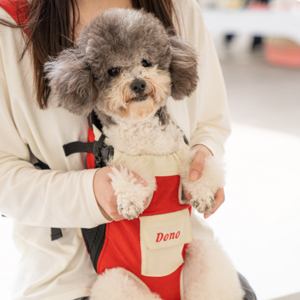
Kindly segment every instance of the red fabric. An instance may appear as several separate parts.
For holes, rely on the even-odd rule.
[[[149,287],[151,291],[160,295],[163,300],[180,300],[180,277],[182,266],[170,275],[162,277],[149,277],[141,275],[141,261],[140,238],[140,223],[139,219],[129,220],[125,220],[117,222],[108,223],[106,226],[106,236],[104,245],[98,261],[97,271],[100,275],[106,269],[121,267],[133,273],[145,283]],[[190,206],[180,204],[178,198],[178,193],[180,181],[180,175],[165,177],[156,177],[157,185],[157,189],[154,194],[151,204],[140,216],[146,216],[162,214],[178,211]],[[183,250],[183,258],[184,258],[186,245]]]
[[[30,8],[30,3],[25,0],[0,0],[0,7],[2,7],[14,20],[17,24],[22,25],[26,24],[26,21],[29,14]],[[28,31],[27,31],[23,29],[23,30],[28,36]]]
[[[140,237],[140,219],[126,220],[117,222],[113,222],[106,224],[106,232],[104,245],[97,263],[97,271],[99,275],[107,269],[121,267],[133,273],[148,286],[151,291],[160,295],[163,300],[180,300],[180,277],[183,265],[182,265],[171,274],[163,277],[150,277],[141,275],[141,260]],[[139,216],[147,216],[163,214],[179,211],[188,208],[191,214],[191,205],[182,205],[179,203],[178,194],[180,182],[180,175],[164,177],[156,177],[157,189],[154,193],[150,206]],[[87,164],[88,168],[95,168],[95,160],[93,154],[87,154]],[[89,142],[94,142],[95,138],[93,130],[89,126],[88,139]],[[187,243],[183,248],[182,255],[184,260]]]
[[[91,153],[87,153],[86,159],[87,167],[88,169],[92,169],[95,168],[95,159],[93,154]],[[88,131],[88,142],[94,142],[95,140],[95,136],[93,131],[89,126]]]

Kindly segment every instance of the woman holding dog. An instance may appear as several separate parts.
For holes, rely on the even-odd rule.
[[[75,140],[87,142],[88,125],[86,118],[75,116],[57,107],[44,76],[43,66],[50,56],[54,56],[64,48],[71,47],[85,25],[102,12],[111,8],[142,8],[153,13],[162,21],[166,28],[171,28],[195,46],[199,52],[199,73],[200,81],[197,91],[187,100],[178,102],[172,101],[168,109],[173,119],[184,132],[192,146],[198,148],[190,171],[191,181],[200,178],[206,157],[210,155],[222,155],[224,143],[230,131],[226,94],[218,60],[209,34],[203,24],[200,8],[196,0],[173,1],[163,0],[150,1],[136,0],[75,0],[69,1],[47,0],[30,0],[30,8],[25,1],[16,1],[0,0],[0,92],[0,118],[2,122],[0,129],[0,213],[15,220],[14,239],[22,254],[16,281],[14,299],[58,299],[88,299],[91,287],[97,276],[92,267],[81,236],[76,228],[92,228],[111,221],[119,221],[124,218],[118,214],[116,199],[107,174],[111,172],[108,166],[97,170],[85,170],[85,158],[79,154],[66,158],[62,150],[62,145]],[[193,214],[192,221],[194,236],[212,238],[211,229],[199,218]],[[224,190],[219,188],[215,196],[216,204],[210,214],[204,214],[205,219],[214,213],[224,201]],[[63,228],[63,237],[54,241],[50,241],[49,228]],[[36,158],[48,165],[51,170],[39,171],[34,166]],[[247,300],[255,299],[255,295],[244,280]],[[29,40],[20,30],[14,28],[22,28],[29,36]],[[27,18],[26,24],[24,18],[25,14]]]

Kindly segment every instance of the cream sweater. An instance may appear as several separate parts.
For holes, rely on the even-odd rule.
[[[99,210],[94,196],[92,183],[95,170],[85,170],[85,155],[77,153],[66,158],[61,145],[75,141],[87,141],[88,125],[85,117],[74,116],[65,110],[54,106],[51,95],[49,108],[41,111],[37,106],[33,86],[33,71],[29,52],[20,62],[19,59],[24,43],[20,30],[0,26],[0,191],[0,213],[15,220],[14,239],[21,253],[21,260],[16,277],[14,299],[47,300],[69,300],[88,295],[91,287],[97,276],[94,271],[81,236],[77,228],[90,228],[107,222]],[[173,119],[182,129],[192,145],[201,143],[205,145],[216,155],[223,155],[223,145],[230,131],[229,118],[224,84],[216,53],[210,35],[204,25],[199,5],[196,0],[176,0],[175,4],[179,14],[179,20],[184,38],[196,46],[199,53],[199,85],[197,91],[188,99],[181,101],[168,100],[168,109]],[[193,214],[192,220],[194,237],[212,236],[211,230],[198,215]],[[33,155],[49,165],[52,171],[36,170],[31,163]],[[50,242],[50,227],[63,228],[63,238]],[[0,18],[12,21],[11,17],[0,8]]]

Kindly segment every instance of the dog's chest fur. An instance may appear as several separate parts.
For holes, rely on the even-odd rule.
[[[146,120],[138,121],[129,121],[119,118],[114,120],[118,124],[109,126],[104,126],[103,129],[104,134],[108,137],[108,143],[120,151],[130,155],[167,155],[177,151],[183,138],[183,132],[170,120],[167,125],[161,125],[158,116],[149,116]]]

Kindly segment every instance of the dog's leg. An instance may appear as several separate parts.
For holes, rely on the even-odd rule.
[[[236,270],[228,257],[221,247],[216,241],[204,240],[196,240],[189,245],[186,251],[186,256],[183,269],[184,297],[185,300],[242,300],[244,295]]]
[[[149,184],[147,181],[147,187],[142,184],[143,179],[138,180],[134,177],[133,173],[126,168],[120,167],[120,171],[114,167],[112,167],[113,174],[107,174],[112,180],[112,186],[114,190],[117,197],[118,211],[124,218],[129,220],[136,218],[143,212],[145,204],[145,200],[153,193],[156,187],[155,183],[155,179]]]
[[[201,177],[197,181],[193,181],[189,179],[189,171],[195,154],[195,150],[191,150],[190,152],[186,154],[183,160],[181,171],[181,178],[184,189],[190,193],[192,197],[191,205],[196,208],[198,212],[203,213],[209,213],[212,209],[215,204],[214,196],[217,190],[225,185],[223,164],[221,160],[217,158],[213,157],[207,158],[204,167]]]
[[[162,300],[158,295],[152,293],[146,285],[133,275],[129,272],[124,269],[120,268],[106,270],[102,275],[101,273],[92,288],[91,293],[90,300]]]

